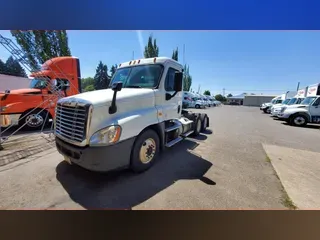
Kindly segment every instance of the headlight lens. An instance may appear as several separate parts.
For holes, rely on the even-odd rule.
[[[4,106],[0,108],[0,112],[5,112],[7,108],[8,107]]]
[[[113,125],[115,126],[110,126],[106,128],[100,130],[95,133],[90,139],[90,145],[93,146],[107,145],[116,143],[120,139],[121,131],[121,127],[117,125]]]

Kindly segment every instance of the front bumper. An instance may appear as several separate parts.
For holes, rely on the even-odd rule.
[[[285,120],[289,119],[289,118],[291,114],[283,113],[278,113],[277,116],[280,120]]]
[[[80,147],[69,144],[56,137],[56,145],[58,152],[64,156],[70,158],[71,162],[84,168],[92,171],[101,172],[106,172],[119,169],[126,168],[130,165],[130,160],[131,150],[134,143],[135,138],[128,139],[113,145],[97,147]]]

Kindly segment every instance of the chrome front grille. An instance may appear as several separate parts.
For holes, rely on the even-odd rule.
[[[79,105],[75,104],[71,105],[67,105],[62,102],[57,104],[56,110],[55,127],[55,134],[60,136],[67,140],[74,142],[78,142],[79,143],[86,139],[86,134],[88,117],[89,107],[91,106],[85,105]]]

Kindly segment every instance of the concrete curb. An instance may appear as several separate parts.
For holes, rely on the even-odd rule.
[[[36,154],[54,147],[55,143],[54,138],[48,134],[42,134],[31,135],[30,136],[26,135],[25,136],[14,139],[3,144],[3,150],[0,151],[0,166],[4,166],[11,163],[18,161]]]

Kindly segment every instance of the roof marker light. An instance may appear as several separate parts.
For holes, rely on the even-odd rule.
[[[138,65],[140,62],[140,58],[138,61]]]
[[[136,60],[134,60],[133,64],[137,63],[136,62]]]
[[[132,60],[131,62],[130,60],[129,65],[131,65]]]
[[[153,62],[155,63],[156,62],[156,58],[155,57]]]

